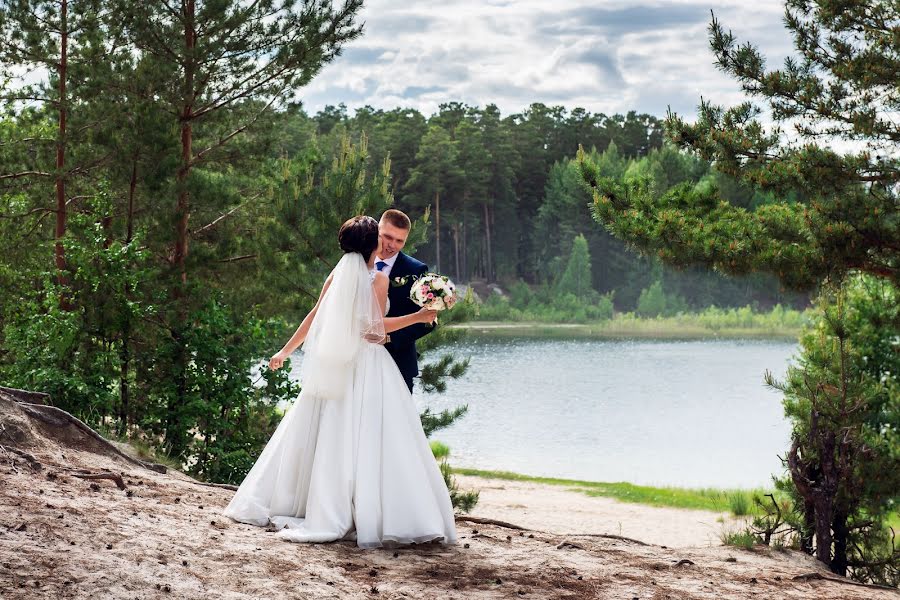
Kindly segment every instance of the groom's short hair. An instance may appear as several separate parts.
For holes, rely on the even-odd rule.
[[[385,221],[398,228],[406,230],[411,230],[411,220],[406,214],[399,210],[395,209],[388,209],[381,217],[381,221]]]

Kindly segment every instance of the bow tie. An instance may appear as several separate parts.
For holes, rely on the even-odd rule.
[[[387,268],[387,263],[384,261],[377,261],[375,265],[378,271],[382,271],[386,266]]]

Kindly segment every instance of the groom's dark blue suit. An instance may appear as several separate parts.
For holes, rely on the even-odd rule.
[[[400,252],[390,272],[388,292],[390,307],[386,316],[391,317],[403,316],[416,312],[421,308],[410,300],[410,292],[413,281],[428,271],[427,265],[405,254]],[[417,340],[433,330],[434,326],[424,323],[418,323],[390,333],[390,340],[385,347],[396,363],[411,392],[413,388],[413,378],[419,374],[417,353],[415,344]]]

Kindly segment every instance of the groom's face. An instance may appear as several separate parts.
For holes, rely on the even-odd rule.
[[[383,259],[390,259],[403,249],[405,244],[409,231],[404,229],[399,228],[386,221],[382,220],[379,224],[379,231],[381,243],[381,252],[379,256]]]

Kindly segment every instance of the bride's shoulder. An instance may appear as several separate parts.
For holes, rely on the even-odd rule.
[[[380,271],[375,271],[373,277],[373,281],[374,285],[381,287],[382,286],[387,286],[388,282],[388,276],[384,272]]]

